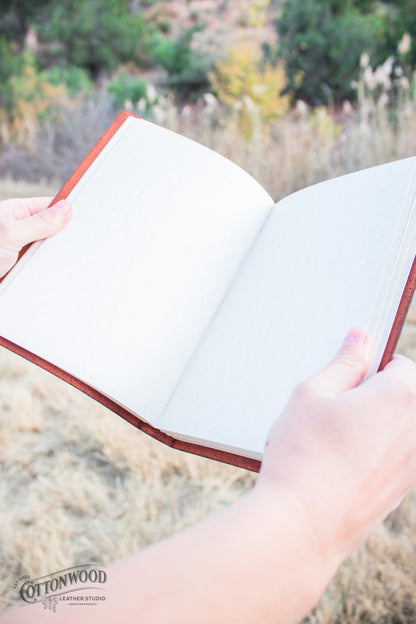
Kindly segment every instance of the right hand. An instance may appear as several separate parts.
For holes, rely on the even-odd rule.
[[[289,492],[304,522],[305,528],[320,553],[336,558],[336,565],[346,558],[400,502],[407,490],[416,480],[416,365],[405,357],[397,356],[380,372],[358,386],[367,371],[371,353],[370,340],[364,331],[357,328],[350,331],[342,347],[332,362],[321,372],[298,386],[291,397],[286,408],[271,430],[257,487],[269,496],[283,487]]]

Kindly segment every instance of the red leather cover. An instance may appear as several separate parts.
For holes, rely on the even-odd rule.
[[[392,358],[404,324],[406,317],[416,286],[416,258],[415,258],[412,265],[396,314],[380,365],[378,370],[382,370]]]

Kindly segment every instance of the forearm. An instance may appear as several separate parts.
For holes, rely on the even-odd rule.
[[[283,490],[272,500],[261,491],[256,490],[236,505],[204,522],[107,567],[106,602],[100,608],[99,620],[103,624],[113,624],[118,621],[130,623],[145,621],[151,623],[185,622],[239,624],[258,622],[275,624],[297,622],[315,605],[339,563],[335,558],[331,561],[317,551],[293,502]],[[45,621],[44,611],[31,606],[11,613],[1,620],[2,624],[34,624]],[[73,610],[65,614],[61,610],[54,615],[55,624],[65,624],[72,621]],[[77,624],[90,621],[91,614],[79,609],[77,615]]]
[[[284,498],[271,504],[255,492],[237,505],[212,519],[119,564],[108,571],[116,580],[112,592],[116,595],[123,593],[130,595],[129,605],[123,600],[126,609],[125,621],[134,621],[133,613],[149,622],[184,622],[240,624],[260,621],[265,623],[296,622],[315,605],[335,569],[319,558],[294,511]],[[115,602],[115,615],[120,601]]]

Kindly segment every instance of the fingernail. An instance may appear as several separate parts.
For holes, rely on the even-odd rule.
[[[343,342],[343,345],[354,344],[352,343],[359,344],[364,344],[368,341],[368,336],[367,332],[363,329],[358,327],[356,327],[349,330]]]
[[[54,208],[63,215],[64,215],[68,214],[71,208],[71,203],[66,200],[61,200],[55,204]]]

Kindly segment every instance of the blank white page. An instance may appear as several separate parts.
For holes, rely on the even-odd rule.
[[[23,261],[9,276],[0,290],[0,334],[51,362],[91,385],[150,422],[159,414],[238,267],[273,205],[273,201],[254,179],[226,159],[192,141],[143,120],[129,118],[111,140],[70,195],[74,210],[72,220],[62,232],[39,245],[27,262]]]
[[[201,439],[214,447],[231,450],[253,457],[261,457],[269,428],[283,409],[294,386],[323,367],[336,352],[349,328],[358,325],[372,329],[373,308],[379,297],[387,266],[393,261],[396,226],[403,221],[402,209],[405,203],[406,192],[416,160],[412,158],[345,176],[300,191],[277,204],[263,229],[175,391],[160,422],[161,428],[183,439]],[[379,364],[373,360],[373,371]]]

